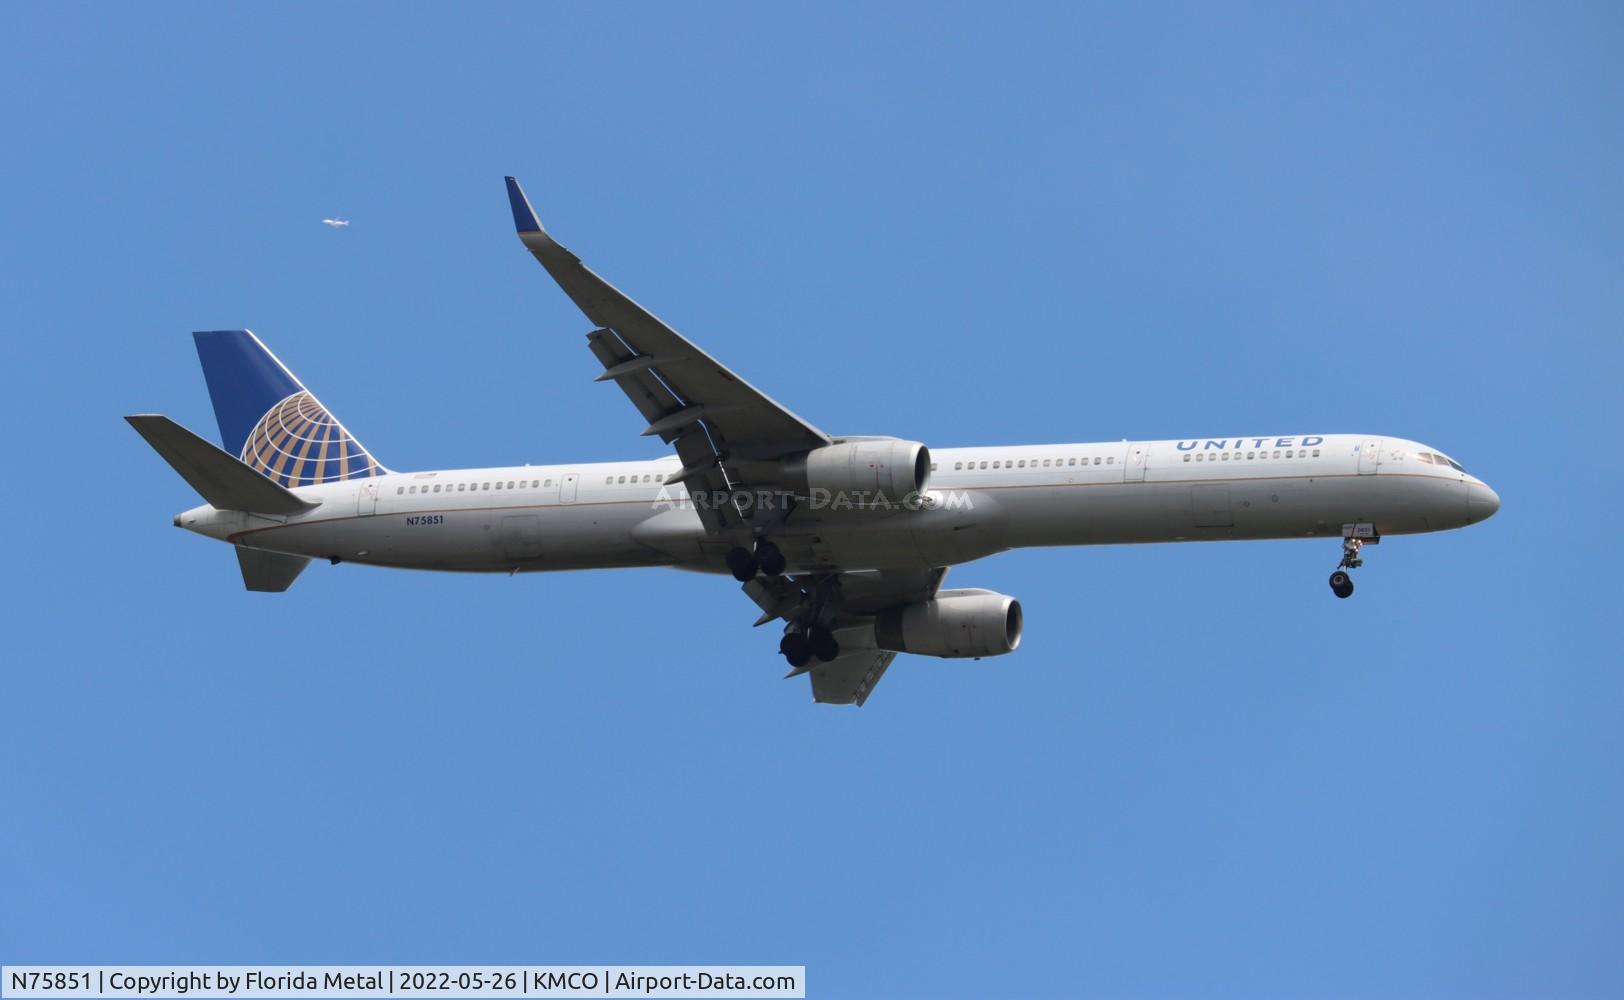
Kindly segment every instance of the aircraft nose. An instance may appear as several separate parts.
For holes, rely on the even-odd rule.
[[[1501,502],[1497,493],[1487,485],[1480,482],[1474,482],[1469,485],[1468,496],[1468,523],[1477,523],[1488,519],[1500,509]]]

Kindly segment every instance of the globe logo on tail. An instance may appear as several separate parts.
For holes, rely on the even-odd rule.
[[[288,396],[270,408],[249,433],[240,456],[241,460],[270,479],[285,486],[294,487],[377,476],[385,471],[306,389]]]

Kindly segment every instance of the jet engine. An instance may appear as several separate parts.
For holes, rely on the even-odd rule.
[[[780,480],[802,495],[854,506],[900,505],[912,495],[923,492],[928,484],[931,464],[930,453],[924,444],[892,438],[849,438],[784,460]]]
[[[889,610],[876,617],[874,627],[875,644],[881,649],[950,658],[994,656],[1012,652],[1018,647],[1023,631],[1022,605],[1015,598],[983,589],[942,590],[934,599]]]

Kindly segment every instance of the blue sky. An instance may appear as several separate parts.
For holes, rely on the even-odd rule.
[[[813,996],[1600,997],[1624,991],[1624,686],[1616,643],[1618,373],[1624,296],[1624,19],[1615,5],[1001,6],[7,6],[0,38],[7,425],[32,429],[30,462],[8,478],[0,787],[0,960],[10,963],[805,963]],[[189,330],[249,326],[392,468],[651,457],[661,452],[585,351],[587,324],[514,239],[500,180],[517,173],[549,227],[586,261],[785,404],[831,432],[905,435],[937,446],[1265,433],[1386,432],[1435,444],[1495,486],[1505,509],[1485,526],[1381,545],[1346,603],[1327,591],[1332,541],[1017,552],[956,569],[951,579],[1020,596],[1029,628],[1017,655],[978,663],[902,659],[862,711],[813,707],[732,582],[657,570],[483,579],[314,565],[287,595],[245,594],[229,550],[169,526],[196,498],[118,418],[154,409],[215,435]]]

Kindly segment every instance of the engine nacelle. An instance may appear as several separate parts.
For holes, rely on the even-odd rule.
[[[942,590],[934,599],[893,609],[877,616],[874,627],[875,643],[880,649],[951,658],[994,656],[1012,652],[1018,647],[1024,627],[1021,604],[1012,597],[983,589]]]
[[[800,494],[819,500],[861,507],[877,505],[897,506],[926,489],[930,475],[931,458],[928,449],[921,443],[891,438],[861,438],[842,441],[785,460],[782,469],[782,481]]]

